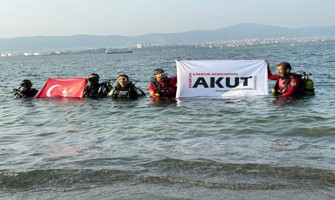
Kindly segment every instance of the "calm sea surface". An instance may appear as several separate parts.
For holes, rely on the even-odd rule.
[[[101,54],[39,56],[31,57],[0,57],[1,80],[0,129],[0,199],[335,199],[335,42],[320,44],[308,44],[269,46],[256,46],[232,48],[206,48],[182,47],[156,48],[137,50],[130,54],[105,55]],[[153,68],[164,68],[171,76],[176,74],[175,62],[176,58],[185,59],[269,59],[272,71],[276,72],[276,64],[283,61],[291,62],[294,71],[303,70],[310,72],[316,88],[316,96],[297,99],[277,99],[270,94],[266,96],[225,98],[184,98],[176,100],[155,102],[146,97],[133,101],[117,101],[110,99],[11,99],[11,90],[17,87],[22,79],[31,79],[35,88],[40,89],[48,77],[86,77],[93,72],[98,73],[102,80],[114,79],[119,73],[126,73],[141,88],[148,93],[147,88]],[[269,81],[269,88],[274,87],[274,82]]]

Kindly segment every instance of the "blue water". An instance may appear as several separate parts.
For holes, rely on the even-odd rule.
[[[171,47],[142,49],[129,54],[106,55],[102,54],[63,55],[25,57],[0,57],[1,78],[0,131],[0,198],[7,199],[221,199],[335,199],[335,90],[335,42],[316,44],[307,44],[226,48]],[[275,72],[277,63],[287,61],[291,63],[293,70],[304,70],[310,72],[316,88],[316,96],[297,99],[278,99],[271,95],[251,97],[199,98],[184,98],[167,101],[152,101],[148,96],[134,101],[117,101],[110,99],[11,99],[11,91],[25,78],[31,79],[35,88],[40,89],[48,77],[86,77],[93,72],[98,73],[102,80],[114,79],[119,73],[126,73],[142,89],[148,93],[147,88],[153,68],[164,68],[170,76],[176,74],[175,62],[176,58],[185,59],[267,59],[270,63],[272,71]],[[269,88],[274,87],[274,82],[269,81]]]

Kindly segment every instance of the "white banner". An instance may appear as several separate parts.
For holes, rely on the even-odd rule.
[[[264,95],[268,95],[268,88],[267,65],[265,60],[182,60],[176,61],[177,71],[177,91],[176,98],[182,97],[209,96],[243,96]]]

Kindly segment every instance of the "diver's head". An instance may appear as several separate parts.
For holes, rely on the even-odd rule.
[[[287,62],[282,62],[278,64],[277,67],[278,74],[282,77],[285,77],[290,74],[291,69],[291,65]]]
[[[129,77],[125,74],[121,74],[119,75],[118,75],[117,79],[118,83],[122,86],[120,87],[126,87],[129,83]]]
[[[99,75],[95,73],[93,73],[89,75],[88,79],[91,85],[97,85],[99,82]]]
[[[30,90],[32,86],[32,84],[30,80],[26,79],[22,80],[20,85],[22,90],[25,91]]]
[[[163,72],[165,71],[164,70],[159,68],[155,69],[154,69],[152,73],[154,78],[158,81],[162,81],[166,79],[167,78],[167,74]]]

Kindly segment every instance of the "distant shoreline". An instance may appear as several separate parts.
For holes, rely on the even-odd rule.
[[[147,47],[135,48],[137,47],[129,48],[89,48],[82,50],[69,50],[31,51],[12,51],[0,52],[0,57],[26,56],[34,56],[57,55],[82,54],[108,54],[107,51],[121,53],[126,52],[126,53],[130,52],[132,53],[138,51],[151,49],[162,48],[186,47],[203,48],[233,48],[251,46],[268,46],[287,45],[296,46],[294,45],[309,44],[333,42],[335,42],[335,37],[322,37],[314,37],[292,38],[283,38],[261,39],[251,39],[237,40],[233,40],[218,42],[210,42],[203,44],[177,45],[158,45]]]
[[[7,38],[0,38],[0,53],[24,53],[27,55],[33,53],[37,54],[41,52],[53,52],[55,53],[67,51],[85,51],[103,48],[119,49],[132,48],[138,48],[161,47],[177,45],[207,45],[218,46],[222,48],[227,46],[231,47],[255,45],[263,44],[270,45],[281,43],[290,43],[294,44],[299,43],[328,40],[335,40],[335,26],[328,26],[322,27],[312,26],[300,28],[290,28],[248,23],[243,23],[227,27],[213,30],[197,30],[185,32],[167,33],[156,33],[133,36],[107,35],[103,36],[97,35],[87,35],[83,34],[68,36],[35,36]]]

